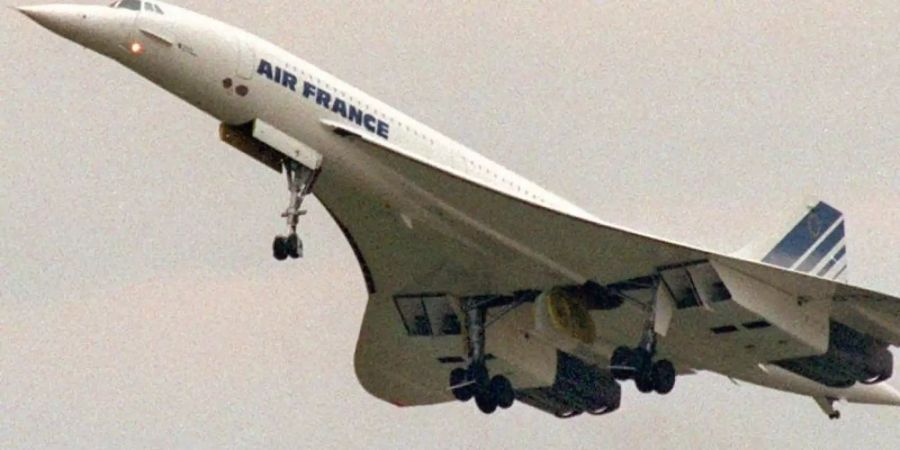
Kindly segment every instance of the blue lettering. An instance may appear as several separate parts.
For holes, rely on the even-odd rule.
[[[303,81],[301,94],[304,98],[313,99],[317,104],[346,119],[385,139],[389,139],[390,129],[390,124],[377,118],[343,99],[339,98],[309,82]],[[297,85],[300,81],[297,76],[289,71],[273,65],[265,59],[260,59],[257,73],[295,92],[297,91]]]
[[[327,92],[320,89],[317,93],[316,98],[316,103],[328,109],[330,104],[331,99],[331,95]]]
[[[315,95],[317,90],[315,86],[312,84],[308,82],[304,81],[303,86],[303,90],[302,94],[304,97],[309,98]]]
[[[270,80],[273,78],[272,72],[272,68],[271,64],[267,61],[261,58],[260,63],[257,71],[259,75],[263,75]]]
[[[335,98],[332,108],[332,111],[341,115],[342,117],[346,118],[347,116],[346,104],[343,100],[339,98]]]
[[[287,87],[292,91],[296,91],[296,84],[298,80],[296,76],[291,73],[285,70],[282,77],[282,86]]]
[[[354,122],[358,125],[362,125],[363,117],[363,112],[352,105],[350,105],[348,114],[347,119]]]
[[[379,121],[377,127],[377,134],[381,137],[388,140],[389,126],[387,123],[383,121]]]
[[[363,119],[365,128],[369,131],[374,133],[375,131],[376,133],[376,125],[377,119],[373,116],[370,114],[366,114]]]

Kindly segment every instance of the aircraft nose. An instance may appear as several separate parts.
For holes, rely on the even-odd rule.
[[[42,6],[38,5],[39,6],[19,6],[15,8],[26,16],[39,23],[42,22],[40,18],[42,15],[47,16],[47,5]]]
[[[59,33],[72,25],[73,14],[69,11],[66,11],[65,5],[35,5],[31,6],[22,6],[16,7],[20,12],[42,26],[52,31]]]
[[[19,6],[14,8],[16,9],[30,18],[35,19],[35,17],[39,16],[42,12],[46,10],[48,5],[32,5],[30,6]]]
[[[45,28],[67,39],[86,44],[92,39],[91,27],[87,24],[89,17],[93,11],[88,5],[48,4],[46,5],[20,6],[15,9]]]

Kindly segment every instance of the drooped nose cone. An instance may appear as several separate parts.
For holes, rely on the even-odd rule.
[[[77,41],[86,31],[83,22],[87,20],[86,14],[78,9],[84,9],[76,5],[37,5],[33,6],[23,6],[16,8],[22,13],[42,26],[65,38]]]
[[[41,22],[41,15],[45,16],[50,15],[47,13],[48,5],[38,5],[36,6],[22,6],[14,7],[23,14],[39,23]]]
[[[45,28],[67,39],[78,43],[105,54],[116,44],[120,44],[123,38],[123,22],[116,17],[112,8],[89,5],[49,4],[47,5],[21,6],[16,9]]]

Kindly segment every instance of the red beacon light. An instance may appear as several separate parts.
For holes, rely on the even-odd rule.
[[[144,46],[139,42],[135,41],[136,42],[132,42],[129,46],[129,50],[132,54],[137,55],[138,55],[142,54],[144,50]]]

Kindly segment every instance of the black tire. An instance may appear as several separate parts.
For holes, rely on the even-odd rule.
[[[483,390],[475,395],[475,401],[477,406],[479,410],[485,414],[491,414],[496,410],[498,406],[497,399],[490,390]]]
[[[649,371],[641,371],[635,378],[635,384],[638,390],[642,393],[648,393],[653,392],[654,388],[654,383]]]
[[[273,255],[276,260],[281,261],[285,260],[288,256],[287,241],[285,237],[281,236],[277,236],[273,242]]]
[[[496,376],[491,379],[490,386],[490,391],[495,398],[499,407],[503,409],[507,409],[511,407],[515,400],[515,393],[511,383],[505,376]]]
[[[662,360],[653,364],[651,371],[651,377],[653,384],[654,390],[660,394],[664,395],[672,391],[675,385],[676,375],[675,369],[672,363],[667,360]]]
[[[632,358],[632,364],[636,371],[634,376],[637,377],[639,373],[649,375],[653,363],[651,354],[646,349],[640,348],[633,349]]]
[[[300,250],[302,246],[301,242],[297,234],[292,234],[287,238],[286,243],[287,253],[291,258],[296,259],[300,257]]]
[[[467,371],[462,368],[455,368],[450,373],[449,383],[452,392],[455,398],[460,401],[465,402],[469,400],[473,397],[474,393],[473,385],[467,384],[464,386],[458,386],[467,382]]]
[[[632,378],[634,374],[633,369],[629,369],[629,367],[634,367],[633,362],[635,359],[633,350],[623,346],[621,346],[616,348],[611,357],[610,362],[611,368],[610,370],[613,377],[617,380],[626,380]]]
[[[481,391],[488,390],[490,381],[489,374],[486,368],[483,364],[474,364],[468,368],[468,379],[474,381],[474,386],[476,391]]]

